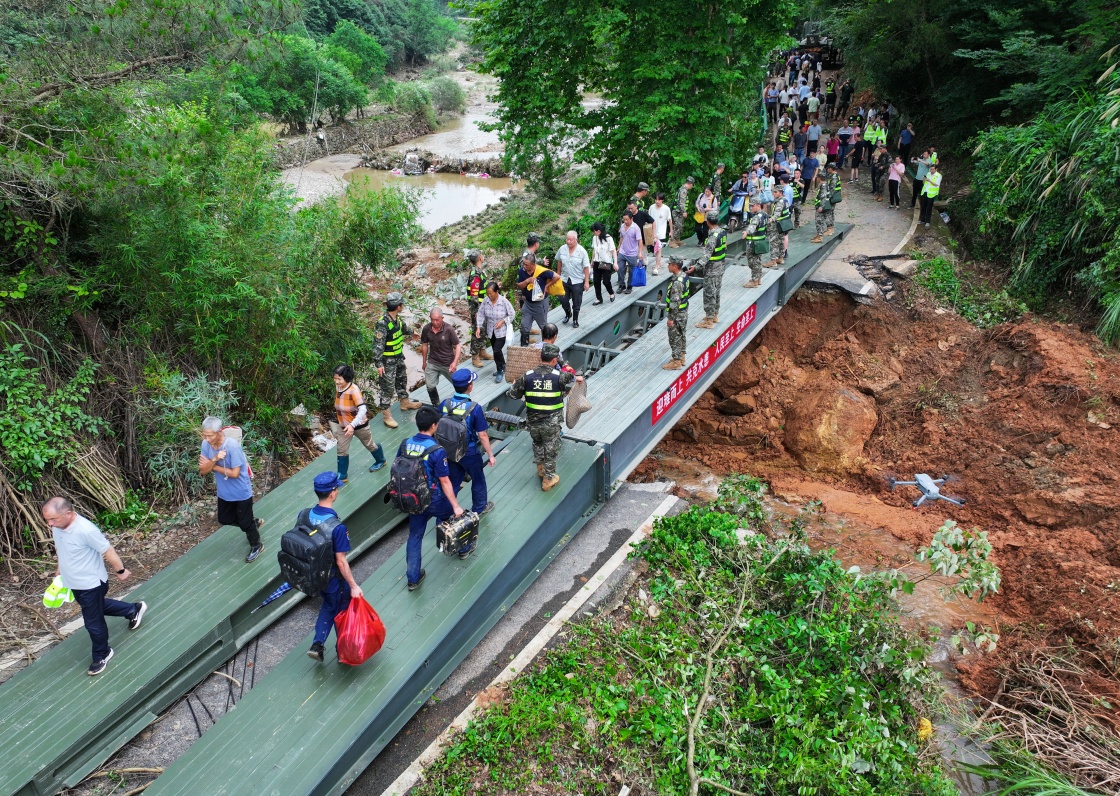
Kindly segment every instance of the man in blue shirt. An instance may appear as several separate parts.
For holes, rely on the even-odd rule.
[[[351,599],[362,598],[363,592],[356,582],[345,555],[352,549],[347,527],[339,521],[331,531],[335,563],[326,587],[321,592],[322,602],[315,626],[314,640],[307,654],[313,659],[321,662],[324,658],[324,644],[330,633],[336,616],[347,609]],[[309,511],[309,520],[314,528],[333,520],[337,520],[338,516],[332,506],[343,484],[337,472],[329,471],[318,474],[314,480],[314,490],[319,503]]]
[[[909,163],[910,159],[910,152],[914,137],[913,124],[909,122],[899,135],[898,146],[899,155],[902,159],[903,164]]]
[[[809,194],[810,186],[812,185],[813,179],[818,168],[819,162],[813,157],[808,157],[802,164],[801,173],[802,171],[802,205]]]
[[[240,442],[226,434],[220,419],[210,415],[202,422],[202,438],[201,451],[198,462],[200,475],[204,477],[214,472],[218,501],[217,520],[224,525],[237,525],[245,533],[250,546],[245,562],[250,563],[256,560],[264,549],[258,531],[264,521],[255,518],[253,511],[253,493],[248,462],[243,452]]]
[[[426,576],[426,571],[421,568],[421,557],[422,541],[429,519],[436,518],[437,524],[454,516],[458,517],[464,513],[457,501],[450,477],[449,463],[445,452],[433,438],[441,415],[436,409],[426,406],[417,410],[416,419],[418,433],[403,441],[398,450],[398,456],[404,455],[406,450],[414,454],[423,454],[425,468],[432,497],[428,508],[424,513],[409,515],[409,536],[406,547],[406,570],[408,591],[413,591],[419,588]]]
[[[484,465],[480,449],[486,453],[489,466],[493,467],[495,463],[488,434],[488,424],[482,406],[473,402],[470,396],[477,373],[467,368],[459,368],[453,375],[452,381],[454,389],[452,397],[444,400],[438,407],[444,415],[463,416],[468,436],[467,452],[459,462],[449,462],[450,477],[453,490],[457,495],[465,476],[469,473],[471,480],[472,500],[471,511],[481,515],[493,509],[493,503],[488,501]],[[465,559],[473,549],[473,545],[468,545],[459,551],[459,557]]]

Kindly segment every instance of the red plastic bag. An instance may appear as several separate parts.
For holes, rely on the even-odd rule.
[[[386,629],[381,619],[371,605],[363,598],[351,599],[348,608],[335,616],[335,622],[337,637],[337,655],[340,663],[351,665],[359,665],[365,662],[381,649],[386,636]]]

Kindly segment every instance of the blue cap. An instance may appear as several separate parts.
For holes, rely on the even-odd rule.
[[[314,480],[314,490],[318,493],[326,493],[336,489],[341,489],[344,485],[337,472],[333,471],[327,471],[317,475]]]
[[[478,374],[468,368],[458,368],[452,375],[452,382],[455,387],[464,387],[474,382],[477,378]]]

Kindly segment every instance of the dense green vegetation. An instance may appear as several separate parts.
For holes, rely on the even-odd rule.
[[[639,554],[649,568],[619,609],[571,626],[564,641],[512,684],[506,697],[475,718],[426,773],[420,795],[534,791],[534,784],[573,793],[616,793],[621,782],[645,793],[778,793],[907,796],[957,793],[941,769],[939,755],[918,732],[922,717],[931,717],[938,694],[935,677],[926,666],[926,646],[900,629],[891,588],[899,581],[847,572],[828,552],[813,553],[805,543],[805,516],[771,525],[760,501],[761,487],[753,477],[732,477],[722,486],[719,508],[699,507],[659,520]]]
[[[951,160],[947,183],[972,182],[975,194],[954,214],[975,254],[1000,264],[1008,275],[1008,294],[1035,311],[1051,308],[1057,296],[1100,316],[1098,331],[1109,342],[1120,343],[1120,287],[1114,241],[1120,232],[1116,184],[1120,169],[1120,149],[1117,145],[1115,93],[1120,83],[1113,73],[1120,9],[1100,0],[1031,0],[1011,6],[986,0],[892,0],[854,0],[838,5],[814,2],[807,13],[821,20],[845,52],[846,70],[861,88],[893,100],[905,119],[916,122],[919,146],[936,142]]]
[[[580,160],[595,165],[602,198],[617,208],[641,179],[673,191],[687,174],[710,175],[720,159],[731,165],[752,149],[758,133],[756,91],[769,49],[782,42],[795,11],[793,0],[767,0],[747,6],[736,3],[709,3],[702,8],[686,3],[643,5],[616,1],[587,5],[530,0],[480,0],[470,12],[480,20],[470,27],[474,43],[483,53],[482,69],[499,77],[497,123],[512,169],[550,189],[559,175],[564,152],[575,152]],[[599,96],[604,102],[584,107],[584,92]]]
[[[248,447],[258,452],[286,444],[288,411],[301,402],[317,408],[330,393],[330,369],[339,362],[368,363],[371,342],[362,272],[387,267],[414,232],[414,198],[391,191],[298,207],[273,164],[273,144],[260,123],[269,118],[303,130],[315,114],[340,119],[385,85],[385,69],[394,63],[416,62],[448,43],[452,24],[434,0],[411,0],[398,8],[361,4],[397,27],[367,28],[340,16],[328,27],[304,24],[302,7],[287,0],[94,0],[72,3],[28,0],[0,11],[0,351],[4,354],[0,391],[0,553],[13,556],[43,534],[35,503],[53,491],[74,495],[85,512],[126,512],[133,490],[154,488],[183,496],[199,485],[193,467],[197,423],[211,411],[248,427]],[[442,86],[441,103],[462,102]]]

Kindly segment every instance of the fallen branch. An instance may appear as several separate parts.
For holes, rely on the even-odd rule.
[[[241,682],[235,678],[230,675],[220,671],[216,671],[211,674],[222,677],[232,682],[235,686],[241,687]]]
[[[77,77],[69,81],[62,81],[42,86],[31,100],[31,104],[39,104],[60,94],[66,89],[78,86],[95,87],[104,87],[121,81],[144,69],[182,62],[194,56],[190,51],[171,55],[150,57],[132,63],[121,69]]]
[[[33,614],[47,627],[57,640],[62,641],[64,637],[53,622],[48,617],[44,616],[40,610],[34,606],[20,603],[19,607],[24,610]]]

